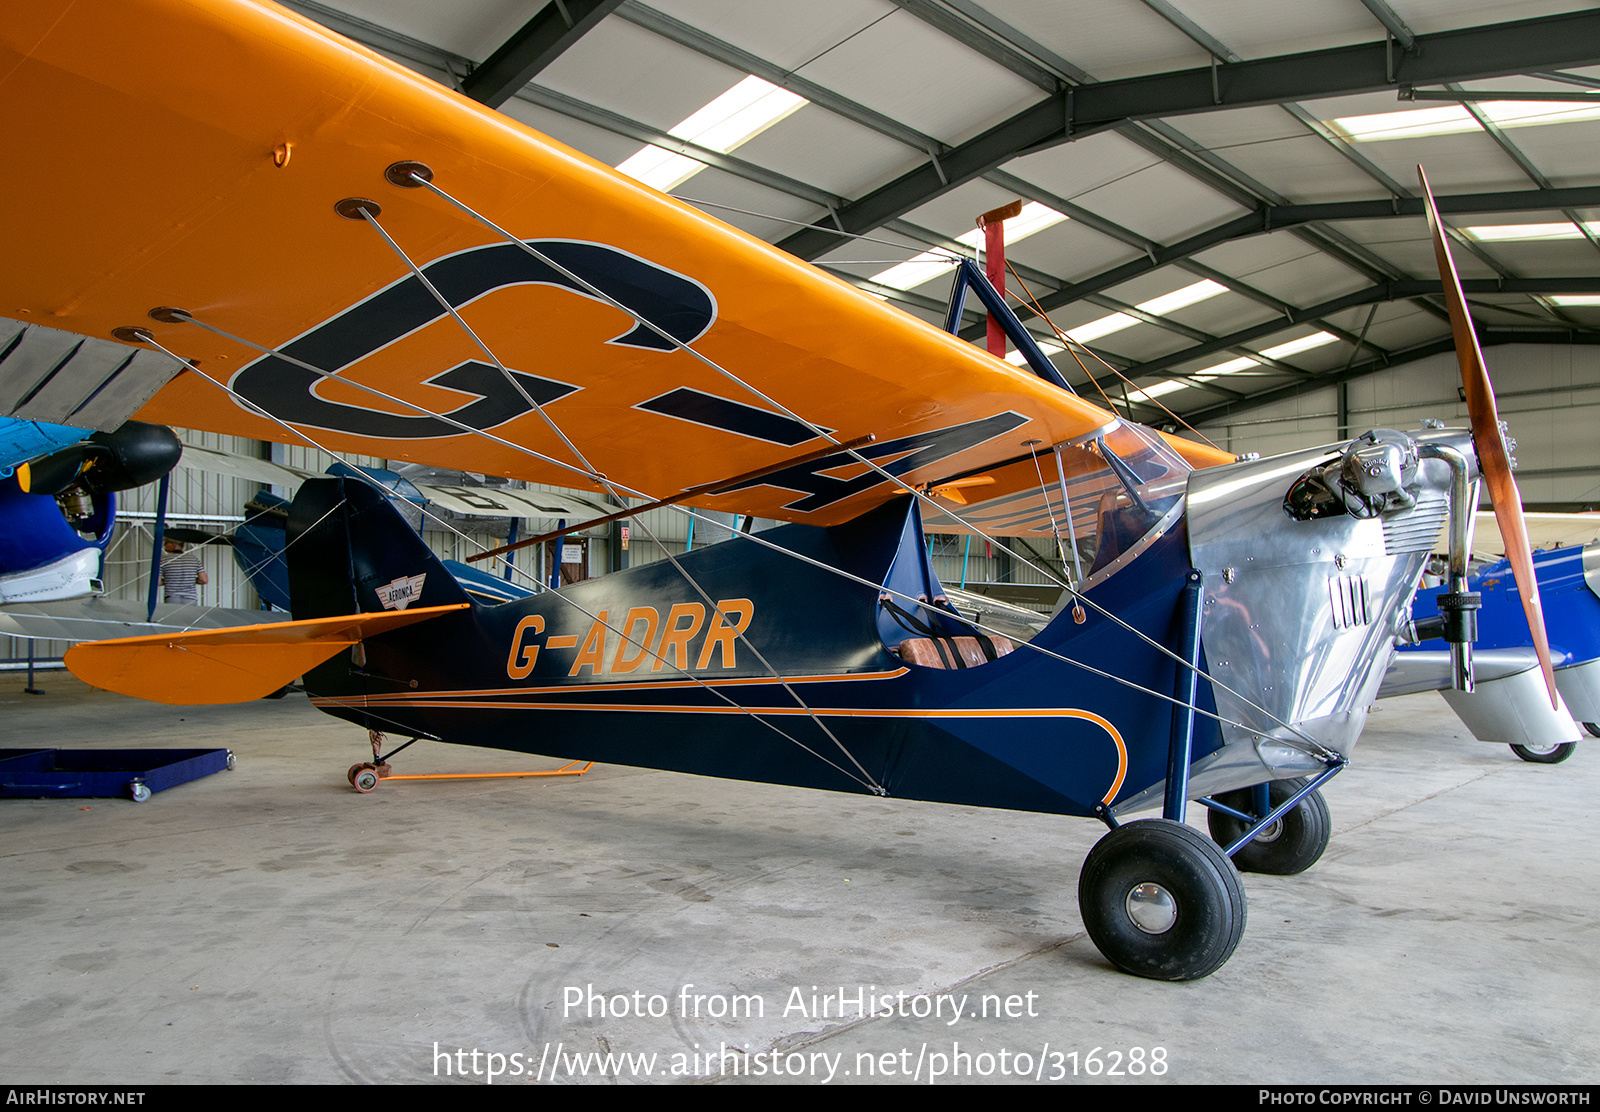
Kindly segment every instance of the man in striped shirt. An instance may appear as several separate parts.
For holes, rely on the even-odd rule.
[[[161,579],[165,603],[199,605],[199,587],[209,582],[208,575],[202,566],[200,555],[187,551],[184,542],[168,538],[163,545],[166,554],[161,567]]]

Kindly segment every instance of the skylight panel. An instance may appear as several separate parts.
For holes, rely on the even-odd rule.
[[[925,251],[904,262],[872,276],[871,280],[880,284],[908,291],[954,269],[957,263],[948,251]],[[1030,202],[1024,206],[1019,215],[1006,221],[1005,228],[1008,246],[1067,219],[1066,215],[1037,202]],[[966,248],[976,251],[983,245],[985,234],[983,229],[976,228],[956,238]]]
[[[1234,373],[1250,367],[1260,365],[1258,359],[1247,357],[1240,357],[1196,372],[1194,377],[1208,379],[1212,377]]]
[[[1146,387],[1136,387],[1132,392],[1142,395],[1147,398],[1154,398],[1165,395],[1184,388],[1190,384],[1172,379]]]
[[[1548,299],[1557,306],[1578,307],[1587,307],[1600,306],[1600,295],[1587,294],[1583,295],[1552,295]]]
[[[669,152],[657,146],[649,145],[616,167],[618,171],[656,189],[667,192],[690,178],[704,168],[704,164],[686,156]]]
[[[1552,223],[1478,226],[1467,227],[1463,230],[1469,237],[1484,242],[1509,241],[1534,241],[1576,239],[1582,238],[1582,233],[1577,225],[1567,222]],[[1600,228],[1600,222],[1587,222],[1586,226],[1593,232]]]
[[[1480,126],[1464,105],[1443,106],[1340,118],[1328,121],[1332,127],[1350,141],[1363,142],[1473,132]],[[1600,119],[1600,103],[1591,106],[1570,102],[1482,101],[1476,105],[1487,118],[1502,128],[1510,128],[1585,121]]]
[[[1067,331],[1066,336],[1079,343],[1086,343],[1129,327],[1138,322],[1137,318],[1121,312],[1116,312]]]
[[[1478,130],[1478,125],[1464,106],[1454,105],[1444,107],[1407,110],[1339,118],[1327,122],[1349,141],[1362,142],[1460,133]]]
[[[1203,280],[1167,294],[1139,304],[1137,308],[1142,311],[1156,315],[1166,315],[1227,291],[1227,287],[1208,279]]]
[[[1263,350],[1260,354],[1269,359],[1280,359],[1335,342],[1339,338],[1325,330]]]
[[[1508,128],[1583,121],[1600,119],[1600,100],[1593,106],[1567,102],[1495,101],[1481,103],[1479,107],[1490,120],[1502,128]]]
[[[1261,351],[1262,358],[1279,359],[1335,342],[1339,338],[1325,330]],[[1260,364],[1260,360],[1252,357],[1240,357],[1199,370],[1192,376],[1197,380],[1208,381],[1215,377],[1235,373]]]
[[[1137,310],[1155,315],[1164,315],[1227,291],[1227,287],[1207,279],[1136,305]],[[1139,323],[1138,318],[1122,312],[1115,312],[1066,332],[1069,338],[1080,343],[1087,343]]]
[[[871,280],[879,284],[902,290],[908,291],[954,269],[957,264],[947,253],[930,251],[921,253],[906,261],[872,276]]]
[[[806,99],[752,75],[668,130],[670,135],[720,153],[728,153],[752,139],[808,103]],[[620,172],[663,191],[669,191],[704,169],[704,163],[651,144],[616,167]]]
[[[1049,356],[1064,350],[1061,345],[1036,339],[1037,346],[1045,355]],[[1007,362],[1020,366],[1026,365],[1026,356],[1019,350],[1014,350],[1005,357]]]

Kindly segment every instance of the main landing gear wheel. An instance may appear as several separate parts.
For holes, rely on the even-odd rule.
[[[1600,723],[1590,722],[1586,722],[1582,724],[1584,728],[1591,736],[1600,737]]]
[[[1328,844],[1331,832],[1331,818],[1327,804],[1319,791],[1314,791],[1235,854],[1232,860],[1239,871],[1279,875],[1296,875],[1308,869],[1320,859]],[[1221,846],[1230,845],[1245,833],[1246,824],[1219,811],[1209,810],[1208,827],[1213,839]],[[1269,789],[1270,808],[1275,809],[1305,787],[1304,779],[1287,779],[1270,782]],[[1251,788],[1216,795],[1217,802],[1248,813],[1252,808]]]
[[[1187,826],[1163,818],[1128,823],[1111,831],[1092,847],[1081,870],[1078,892],[1081,916],[1095,945],[1116,967],[1130,974],[1167,981],[1195,980],[1209,975],[1225,963],[1238,945],[1246,920],[1246,900],[1238,870],[1213,842]]]
[[[1515,744],[1509,745],[1513,752],[1524,761],[1543,764],[1556,764],[1567,760],[1576,748],[1576,743],[1555,743],[1541,746],[1527,746]],[[1585,727],[1590,728],[1591,724],[1586,723]]]

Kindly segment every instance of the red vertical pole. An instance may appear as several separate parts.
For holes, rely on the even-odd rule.
[[[979,215],[977,223],[985,232],[986,276],[999,294],[1004,297],[1006,271],[1004,225],[1006,219],[1019,215],[1023,206],[1019,200]],[[1002,359],[1006,356],[1007,339],[998,321],[991,314],[987,321],[987,351],[996,357]]]
[[[1003,296],[1005,292],[1005,240],[1003,219],[984,224],[986,274],[994,288]],[[1006,356],[1007,339],[998,321],[991,314],[987,319],[987,351],[996,357],[1002,359]]]

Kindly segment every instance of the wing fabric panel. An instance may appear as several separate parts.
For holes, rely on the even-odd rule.
[[[371,198],[385,228],[601,473],[654,498],[813,452],[827,442],[774,443],[761,429],[794,426],[783,407],[844,440],[871,433],[901,452],[878,461],[915,486],[1015,458],[1026,440],[1059,443],[1104,427],[1115,418],[808,265],[279,8],[236,0],[57,0],[0,29],[0,101],[11,124],[3,195],[7,243],[31,265],[0,272],[0,314],[106,340],[116,327],[141,326],[198,369],[176,377],[140,413],[140,418],[277,441],[289,436],[202,378],[231,383],[298,422],[327,448],[577,487],[579,462],[371,227],[333,211],[342,198]],[[894,495],[897,486],[849,461],[824,475],[821,465],[721,496],[712,507],[825,525],[848,519]],[[621,312],[428,191],[386,182],[385,167],[405,159],[427,163],[442,188],[638,313]],[[497,444],[188,324],[153,322],[148,312],[176,305],[209,324],[492,433]],[[693,420],[645,404],[682,389],[720,400],[696,408]],[[745,389],[660,337],[645,318],[760,390]],[[544,464],[516,446],[531,448],[572,466]]]

